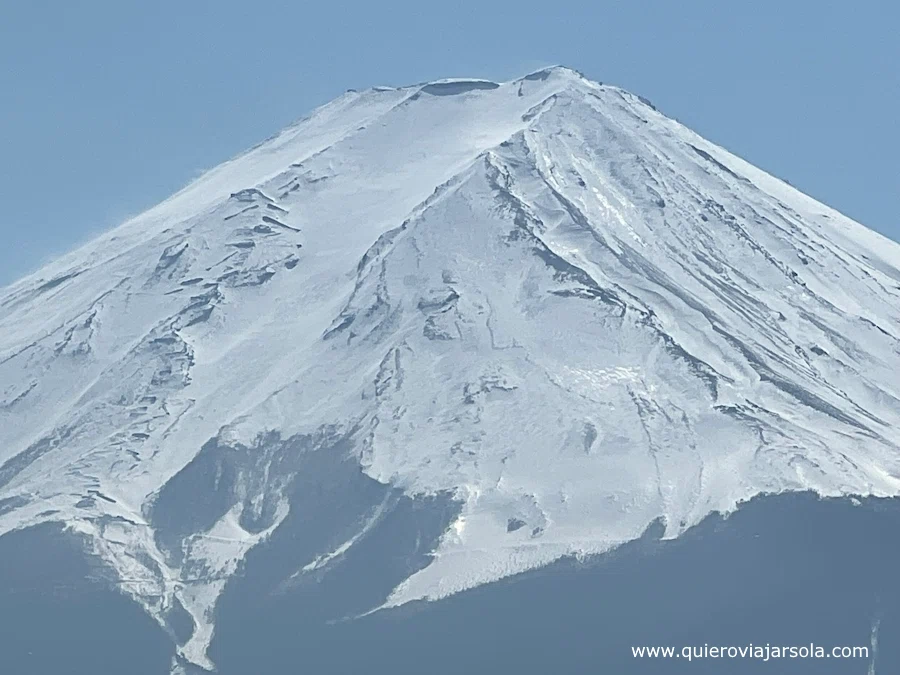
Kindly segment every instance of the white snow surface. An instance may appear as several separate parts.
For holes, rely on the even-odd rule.
[[[186,546],[185,557],[210,571],[205,579],[191,579],[159,550],[147,509],[163,486],[213,438],[222,446],[250,447],[269,431],[286,438],[331,426],[345,431],[366,474],[413,496],[450,492],[463,504],[460,517],[444,535],[431,563],[396,589],[386,604],[438,598],[571,555],[597,554],[637,537],[658,518],[673,538],[714,511],[727,512],[756,494],[811,489],[823,495],[897,495],[900,490],[900,247],[706,141],[625,90],[588,81],[571,69],[553,68],[504,84],[467,79],[346,93],[264,143],[209,172],[170,199],[0,292],[0,532],[56,520],[92,537],[97,551],[120,573],[125,588],[160,620],[176,597],[199,626],[181,656],[206,668],[216,597],[248,549],[266,537],[290,509],[265,465],[266,480],[246,483],[280,504],[270,528],[250,534],[240,526],[240,505]],[[355,539],[296,566],[299,571],[318,568],[353,547]]]

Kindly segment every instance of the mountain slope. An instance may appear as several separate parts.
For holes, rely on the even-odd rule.
[[[405,499],[450,497],[456,505],[420,564],[408,566],[391,593],[353,611],[441,596],[571,555],[599,553],[637,537],[657,518],[674,537],[714,510],[728,511],[758,493],[811,489],[823,494],[896,495],[900,489],[900,340],[900,247],[705,141],[627,92],[555,67],[506,84],[460,80],[346,94],[254,149],[207,174],[168,201],[0,292],[0,532],[55,520],[87,535],[133,597],[166,626],[183,608],[194,623],[180,649],[184,662],[207,667],[216,600],[246,554],[299,512],[312,489],[336,514],[285,582],[327,573]]]

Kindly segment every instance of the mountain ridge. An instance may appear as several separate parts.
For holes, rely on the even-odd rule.
[[[216,600],[248,551],[270,537],[292,512],[296,482],[311,462],[325,483],[351,469],[408,497],[450,495],[459,508],[424,565],[401,581],[384,606],[440,597],[568,556],[599,554],[637,537],[659,519],[673,538],[714,511],[728,512],[755,495],[787,491],[892,496],[900,492],[900,396],[892,375],[900,366],[900,248],[667,119],[642,98],[555,66],[507,83],[458,79],[346,94],[201,177],[159,206],[0,292],[1,421],[0,532],[54,520],[88,536],[101,556],[130,584],[127,591],[164,625],[175,604],[191,615],[195,629],[180,649],[184,661],[208,668]],[[390,491],[368,503],[312,560],[298,560],[294,579],[332,569],[397,502]]]

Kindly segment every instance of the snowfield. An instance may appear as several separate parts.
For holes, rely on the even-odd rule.
[[[51,520],[87,535],[133,597],[164,625],[176,604],[191,614],[196,628],[181,648],[182,660],[208,669],[216,600],[248,551],[271,535],[292,509],[290,487],[309,453],[344,453],[372,479],[414,496],[451,494],[461,507],[427,565],[399,584],[384,605],[439,598],[569,556],[596,555],[637,537],[658,518],[673,538],[715,511],[727,512],[757,494],[812,490],[824,495],[899,495],[900,486],[900,247],[701,138],[625,90],[588,81],[572,70],[553,67],[505,84],[462,79],[347,93],[253,149],[206,174],[167,201],[0,292],[0,534]],[[387,506],[377,502],[349,535],[296,564],[296,575],[321,573],[365,536]]]

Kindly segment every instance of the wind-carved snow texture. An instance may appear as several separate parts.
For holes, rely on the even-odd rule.
[[[900,247],[705,141],[633,95],[557,67],[506,84],[453,80],[405,88],[350,92],[248,152],[213,170],[161,205],[2,291],[0,306],[0,532],[57,520],[85,536],[116,571],[124,589],[172,632],[180,647],[177,664],[214,668],[206,653],[215,628],[216,599],[249,550],[272,536],[310,489],[344,492],[354,506],[304,558],[292,561],[285,585],[323,574],[377,527],[400,493],[413,500],[451,494],[459,506],[425,565],[413,565],[390,596],[370,601],[368,609],[440,597],[565,557],[599,554],[632,539],[659,519],[673,538],[713,511],[727,512],[755,494],[811,489],[823,495],[900,493],[900,340]]]

